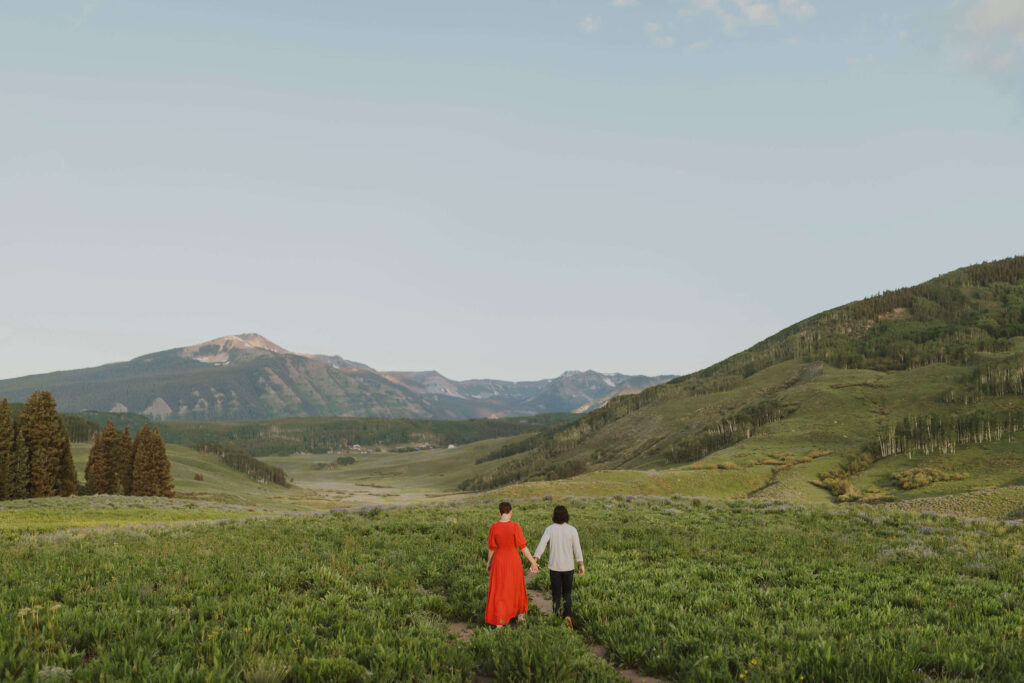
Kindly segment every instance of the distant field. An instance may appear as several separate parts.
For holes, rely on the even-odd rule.
[[[381,495],[408,494],[422,496],[456,491],[457,484],[472,471],[489,469],[498,466],[493,462],[476,465],[477,459],[506,443],[514,441],[516,436],[477,442],[451,449],[442,448],[404,453],[385,453],[347,454],[356,459],[353,464],[337,465],[338,454],[299,454],[288,456],[269,456],[261,458],[263,462],[285,469],[298,485],[311,488]]]
[[[231,520],[276,514],[259,508],[184,499],[176,499],[110,496],[76,496],[68,498],[50,498],[0,502],[0,538],[12,538],[25,533],[67,532],[132,526],[165,525],[176,523],[201,522],[216,520]]]
[[[491,503],[450,504],[166,528],[154,527],[76,535],[14,534],[0,548],[0,603],[8,613],[0,622],[0,679],[33,679],[38,669],[59,667],[76,680],[295,680],[472,680],[479,675],[503,680],[619,681],[612,664],[673,680],[1021,680],[1024,668],[1017,646],[1024,628],[1023,526],[1010,523],[912,515],[863,506],[797,506],[772,502],[620,496],[580,501],[553,496],[551,500],[520,503],[514,513],[532,546],[549,520],[553,503],[566,502],[582,537],[588,572],[576,582],[577,631],[532,612],[524,624],[497,632],[484,627],[486,528],[497,516]],[[596,643],[606,648],[611,664],[592,656],[586,646]],[[468,636],[465,642],[451,631],[457,623]]]

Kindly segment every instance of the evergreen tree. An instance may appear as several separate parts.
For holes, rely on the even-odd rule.
[[[132,484],[131,495],[140,496],[156,495],[156,488],[151,478],[152,468],[151,464],[152,456],[152,433],[147,423],[138,431],[133,446],[133,453]]]
[[[115,460],[117,471],[118,486],[119,490],[122,495],[132,495],[132,485],[133,463],[134,443],[129,429],[125,427],[124,431],[119,435],[114,448]]]
[[[102,433],[97,433],[89,457],[85,472],[87,492],[93,494],[114,494],[118,493],[117,468],[117,450],[120,444],[120,436],[114,427],[112,422],[108,421]]]
[[[56,403],[48,391],[36,391],[27,400],[21,412],[18,427],[28,450],[31,475],[31,493],[32,497],[65,496],[77,494],[77,477],[71,454],[70,441],[56,408]]]
[[[151,438],[152,455],[151,459],[152,477],[154,484],[154,495],[169,497],[174,497],[174,486],[171,479],[170,463],[166,452],[166,448],[158,428],[154,428]]]
[[[15,430],[15,438],[14,447],[8,458],[7,469],[7,494],[10,499],[23,499],[31,496],[31,469],[28,450],[23,435],[20,431]]]
[[[58,459],[58,475],[57,479],[58,487],[58,495],[64,497],[79,494],[79,483],[77,479],[77,472],[74,464],[70,441],[62,423],[60,427],[63,435],[63,442],[60,448]]]
[[[11,460],[15,444],[15,433],[13,421],[11,417],[10,409],[7,398],[3,398],[0,402],[0,501],[9,498],[8,492],[9,484],[9,461]]]

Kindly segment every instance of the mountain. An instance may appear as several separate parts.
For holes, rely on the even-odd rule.
[[[671,376],[649,377],[583,372],[568,372],[558,378],[529,382],[490,380],[452,381],[435,372],[381,373],[368,366],[336,356],[293,353],[257,334],[241,334],[222,337],[201,344],[149,354],[129,361],[90,368],[0,380],[0,395],[21,401],[39,387],[51,391],[64,413],[85,410],[141,413],[158,420],[245,420],[291,417],[335,416],[458,419],[531,415],[546,412],[569,412],[588,409],[619,393],[627,393],[668,380]]]
[[[927,490],[946,493],[984,485],[1024,483],[1024,455],[1011,439],[1024,425],[1024,256],[962,268],[919,285],[886,292],[812,316],[711,367],[629,395],[618,396],[574,422],[504,445],[482,460],[503,460],[502,466],[466,480],[462,488],[481,489],[528,480],[557,478],[600,469],[642,469],[687,466],[696,470],[715,470],[714,481],[750,495],[809,500],[876,500],[924,493],[902,485],[928,480]]]
[[[590,370],[586,371],[567,371],[557,378],[534,381],[515,382],[496,380],[478,380],[456,381],[448,379],[436,372],[383,372],[386,377],[416,393],[422,395],[469,401],[489,408],[496,415],[529,415],[553,412],[585,412],[603,404],[615,396],[637,392],[650,386],[670,380],[672,376],[651,377],[601,373]]]

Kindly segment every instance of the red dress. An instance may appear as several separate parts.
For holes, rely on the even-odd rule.
[[[492,523],[489,531],[488,546],[494,553],[491,564],[489,587],[485,616],[485,622],[493,625],[505,625],[513,618],[528,611],[529,604],[525,586],[524,571],[518,552],[527,545],[520,525],[514,521]]]

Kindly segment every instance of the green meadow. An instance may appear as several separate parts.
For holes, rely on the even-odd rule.
[[[804,506],[764,501],[726,501],[680,496],[618,496],[566,500],[583,540],[588,573],[576,581],[577,630],[533,610],[522,624],[497,631],[484,627],[486,528],[497,517],[492,504],[480,502],[360,509],[295,517],[278,517],[177,526],[157,524],[83,534],[23,533],[7,536],[0,555],[5,570],[0,581],[0,678],[30,681],[41,671],[87,680],[475,680],[479,675],[504,680],[617,680],[619,667],[670,680],[1012,680],[1024,677],[1024,661],[1019,656],[1024,624],[1023,528],[1015,522],[973,521],[853,506]],[[554,499],[522,501],[514,513],[533,545],[548,522]],[[603,645],[608,659],[596,658],[588,648]]]

